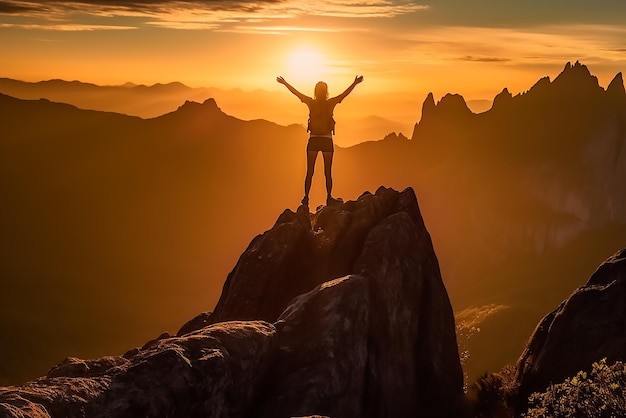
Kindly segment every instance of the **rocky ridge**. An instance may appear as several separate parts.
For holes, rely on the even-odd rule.
[[[19,387],[0,388],[0,412],[9,417],[109,417],[124,416],[213,417],[284,417],[320,414],[332,417],[368,417],[413,416],[445,417],[458,415],[463,394],[461,369],[457,350],[453,315],[430,238],[424,225],[413,189],[398,191],[381,188],[375,194],[365,193],[357,200],[325,207],[312,215],[302,206],[296,213],[286,210],[279,218],[273,228],[253,240],[229,276],[215,312],[201,314],[183,326],[176,337],[165,334],[121,356],[89,360],[68,358],[46,375]]]

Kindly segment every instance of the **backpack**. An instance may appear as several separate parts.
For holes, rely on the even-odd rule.
[[[314,135],[327,135],[335,132],[335,122],[333,118],[333,109],[332,103],[327,100],[313,100],[310,106],[310,110],[307,131]]]

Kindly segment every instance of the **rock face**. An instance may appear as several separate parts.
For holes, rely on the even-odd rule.
[[[626,248],[614,255],[601,265],[591,277],[586,285],[580,287],[554,311],[547,315],[538,325],[517,365],[517,380],[520,386],[521,399],[525,399],[532,392],[544,390],[551,383],[558,383],[582,370],[588,370],[592,363],[606,357],[609,364],[618,361],[626,361]]]
[[[412,416],[437,417],[461,416],[462,382],[453,315],[429,236],[422,219],[413,190],[397,191],[381,188],[375,194],[365,193],[356,201],[331,205],[312,215],[303,206],[295,213],[285,210],[272,229],[254,239],[226,281],[221,298],[213,314],[202,314],[185,324],[174,338],[166,334],[122,356],[92,360],[68,359],[42,377],[19,387],[0,388],[0,413],[10,417],[105,417],[142,416],[191,417],[283,417],[321,415],[332,417],[389,417]]]

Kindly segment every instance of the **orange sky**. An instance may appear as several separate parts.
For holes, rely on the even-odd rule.
[[[305,92],[319,79],[328,81],[332,94],[346,87],[356,74],[364,74],[366,81],[359,89],[371,93],[386,91],[403,92],[422,97],[431,90],[437,98],[448,92],[459,93],[470,99],[490,99],[506,86],[514,94],[527,89],[543,75],[555,76],[568,61],[581,60],[598,77],[601,85],[606,86],[616,73],[626,68],[626,1],[555,0],[504,5],[500,0],[473,2],[458,0],[420,2],[401,0],[344,1],[266,0],[254,1],[232,0],[177,1],[159,0],[137,2],[89,0],[41,2],[0,0],[0,76],[30,81],[58,78],[104,84],[181,82],[194,87],[208,87],[279,90],[274,77],[281,75]]]

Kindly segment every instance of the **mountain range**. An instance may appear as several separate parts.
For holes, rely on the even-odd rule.
[[[6,198],[1,210],[0,264],[5,290],[1,295],[0,331],[7,337],[0,358],[1,383],[10,383],[43,374],[48,367],[67,356],[92,357],[119,352],[177,326],[195,313],[213,309],[227,274],[251,236],[272,225],[274,214],[301,201],[306,133],[300,125],[283,126],[263,120],[242,120],[224,113],[215,101],[187,102],[172,112],[150,119],[99,111],[90,111],[46,100],[23,100],[0,94],[2,137],[0,141],[0,192]],[[464,369],[470,379],[514,361],[533,326],[591,274],[597,265],[626,242],[626,98],[621,73],[604,89],[582,63],[568,64],[555,80],[543,78],[526,92],[513,96],[504,88],[488,111],[475,115],[459,95],[447,95],[437,102],[429,94],[410,138],[397,134],[345,148],[337,147],[334,166],[336,195],[351,199],[382,184],[398,189],[413,186],[432,238],[457,321],[462,348],[468,351]],[[323,174],[316,173],[311,202],[323,202]]]
[[[154,118],[175,110],[186,101],[202,102],[209,98],[216,100],[224,111],[245,120],[263,119],[286,125],[298,123],[304,126],[307,116],[306,107],[286,91],[267,91],[263,90],[245,91],[239,89],[193,88],[177,82],[147,86],[130,83],[116,86],[103,86],[78,81],[50,80],[35,82],[27,82],[0,77],[0,92],[16,98],[31,100],[43,98],[56,102],[71,104],[83,109],[97,110],[149,118]],[[342,146],[349,146],[363,141],[379,139],[389,132],[403,132],[408,136],[412,128],[412,122],[419,110],[419,101],[417,97],[408,99],[405,93],[368,93],[356,92],[335,111],[340,123],[336,131],[335,142]],[[485,101],[476,101],[476,109],[485,109]],[[298,87],[309,94],[304,87]]]

